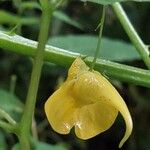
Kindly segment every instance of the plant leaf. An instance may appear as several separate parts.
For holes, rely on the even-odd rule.
[[[7,146],[5,137],[3,133],[3,132],[0,131],[0,150],[7,150]]]
[[[87,2],[91,2],[104,5],[112,4],[116,2],[121,2],[125,1],[123,2],[127,1],[131,1],[144,2],[150,2],[150,0],[80,0],[84,2],[85,2],[89,1]]]
[[[12,14],[12,13],[1,10],[0,11],[0,24],[8,24],[15,25],[19,23],[24,24],[22,25],[27,25],[38,24],[39,22],[39,18],[35,17],[21,17],[21,18],[17,15],[16,14]],[[54,17],[68,24],[80,29],[83,29],[83,26],[79,23],[71,18],[67,15],[61,11],[55,11],[53,15],[54,15]]]
[[[36,150],[67,150],[67,148],[66,148],[62,145],[57,144],[59,145],[53,145],[47,144],[43,142],[37,142],[36,145]]]
[[[89,2],[101,4],[105,5],[110,4],[114,4],[112,3],[117,2],[126,1],[124,0],[82,0],[80,1],[87,2],[88,1]]]
[[[39,3],[32,1],[26,1],[21,3],[21,7],[23,10],[28,9],[37,9],[41,10],[41,8],[39,4]],[[19,7],[19,6],[18,5],[18,7]]]
[[[24,25],[28,25],[35,24],[39,23],[39,19],[34,17],[21,17],[21,18],[15,14],[10,13],[2,10],[0,10],[0,24],[14,24],[12,25],[16,24],[15,25],[19,23],[23,24]]]
[[[0,89],[0,108],[5,111],[12,117],[16,119],[17,119],[21,116],[18,116],[18,114],[21,114],[23,109],[23,105],[19,99],[14,95],[13,95],[10,93],[2,89]]]
[[[68,150],[68,148],[67,148],[63,145],[62,144],[52,145],[42,142],[37,141],[33,140],[35,141],[31,141],[34,143],[31,143],[35,145],[34,150]],[[20,150],[20,146],[18,143],[14,145],[12,149],[13,150]]]
[[[80,29],[83,29],[82,25],[76,21],[71,18],[63,12],[61,11],[55,11],[53,15],[58,19],[66,23],[71,25]]]
[[[69,50],[75,52],[85,55],[90,56],[94,56],[95,51],[96,49],[98,37],[90,35],[79,35],[73,36],[75,35],[70,35],[68,36],[60,36],[51,38],[48,42],[50,45]],[[128,43],[126,43],[120,40],[114,40],[106,38],[102,38],[102,46],[100,52],[99,58],[116,61],[129,61],[137,59],[140,59],[140,56],[132,45]]]

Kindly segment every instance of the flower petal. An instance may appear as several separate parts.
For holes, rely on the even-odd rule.
[[[88,71],[89,68],[80,57],[77,57],[73,63],[72,64],[70,68],[69,68],[67,80],[71,80],[75,78],[83,71]]]
[[[108,103],[111,105],[121,113],[125,121],[126,125],[126,131],[124,136],[119,145],[120,148],[129,137],[132,131],[133,125],[130,113],[124,101],[117,91],[106,78],[102,76],[99,72],[94,71],[92,72],[88,71],[84,71],[78,77],[74,85],[73,91],[72,92],[74,96],[74,98],[78,101],[76,102],[80,107],[84,106],[84,104],[88,105],[93,104],[97,102],[101,102],[103,101]],[[98,115],[97,118],[99,117]],[[88,114],[88,111],[87,112]]]
[[[74,123],[74,116],[75,110],[74,99],[70,96],[69,91],[72,87],[72,82],[65,82],[53,95],[49,97],[45,104],[45,109],[46,115],[50,124],[51,124],[52,128],[57,132],[61,134],[67,134],[69,133],[71,128],[73,127]]]
[[[125,121],[126,127],[126,131],[124,135],[124,136],[119,144],[119,148],[123,147],[122,146],[129,137],[131,134],[133,128],[133,124],[131,116],[127,106],[125,102],[117,91],[106,78],[101,75],[100,73],[95,71],[96,76],[98,76],[98,78],[99,82],[103,82],[104,86],[103,94],[107,96],[105,97],[111,100],[110,101],[111,105],[112,105],[120,112],[123,117]]]
[[[102,132],[103,132],[111,127],[115,120],[117,116],[118,112],[115,108],[108,104],[101,102],[97,102],[97,103],[89,105],[82,107],[79,109],[77,114],[75,128],[75,132],[78,137],[82,139],[88,139],[97,135]]]

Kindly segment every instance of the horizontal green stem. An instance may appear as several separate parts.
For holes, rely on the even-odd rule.
[[[150,69],[150,60],[148,47],[145,45],[135,30],[128,17],[127,16],[120,3],[114,3],[112,6],[118,18],[126,32],[131,41],[135,46],[138,52],[141,56],[147,67]]]
[[[146,87],[150,87],[150,71],[148,70],[141,69],[136,67],[133,67],[121,64],[108,61],[107,60],[97,59],[97,61],[95,65],[95,69],[96,69],[101,72],[102,72],[108,76],[111,77],[124,81],[132,83],[137,85],[141,85]],[[28,56],[34,57],[36,53],[37,42],[27,39],[17,35],[10,36],[4,33],[5,32],[0,32],[0,48],[2,48],[5,50],[16,53],[21,54]],[[57,64],[63,66],[69,66],[77,56],[81,56],[80,55],[79,53],[75,53],[55,47],[47,45],[45,50],[44,59],[46,61]],[[91,63],[93,59],[94,58],[86,58],[86,62],[89,63]]]
[[[18,130],[18,126],[16,125],[12,125],[8,123],[1,120],[0,121],[0,128],[2,128],[7,131],[13,133],[17,134]]]
[[[0,118],[3,118],[9,122],[10,124],[15,125],[16,124],[15,119],[14,121],[12,117],[11,119],[11,116],[3,110],[0,108]]]

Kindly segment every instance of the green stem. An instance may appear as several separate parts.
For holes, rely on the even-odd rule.
[[[103,6],[102,15],[100,24],[100,28],[98,40],[97,46],[93,61],[90,68],[90,71],[92,71],[95,65],[96,61],[97,60],[100,49],[102,36],[103,29],[105,18],[105,6]]]
[[[122,4],[116,3],[115,2],[112,6],[117,16],[125,30],[130,39],[135,46],[138,52],[141,56],[147,67],[150,69],[150,60],[148,48],[143,42],[135,30],[133,26],[127,16],[121,5]]]
[[[53,10],[52,6],[50,5],[48,0],[42,0],[42,2],[41,3],[44,3],[44,5],[42,4],[43,8],[43,10],[41,18],[41,23],[39,35],[38,41],[39,41],[33,64],[33,69],[32,71],[30,83],[27,96],[26,102],[23,114],[21,121],[20,128],[21,133],[20,134],[20,138],[21,146],[22,150],[29,150],[30,148],[29,139],[31,126],[32,120],[33,115],[36,101],[36,99],[38,88],[41,72],[42,67],[43,63],[44,53],[45,45],[47,41],[48,35],[49,26]],[[48,4],[45,5],[45,3],[46,3]]]
[[[9,122],[10,124],[15,125],[16,123],[15,119],[14,121],[12,117],[11,119],[11,116],[3,110],[1,108],[0,111],[0,118],[3,118]]]
[[[10,86],[10,90],[9,90],[11,94],[14,94],[16,85],[17,76],[16,75],[12,75],[11,77]]]
[[[17,134],[18,130],[17,132],[18,126],[16,125],[12,125],[1,120],[0,121],[0,128],[2,128],[7,131],[11,133],[13,133]]]
[[[103,72],[108,76],[119,80],[124,81],[138,85],[141,85],[146,87],[150,87],[150,71],[148,70],[142,69],[135,67],[130,66],[112,62],[110,61],[99,59],[97,59],[95,69],[96,69],[101,72]],[[37,51],[36,46],[37,48],[37,42],[27,39],[24,38],[20,36],[16,35],[11,36],[6,34],[5,33],[0,31],[0,47],[3,49],[7,51],[14,52],[18,54],[27,55],[25,56],[35,57],[36,51]],[[44,53],[44,60],[58,65],[65,66],[65,67],[68,66],[69,67],[76,57],[80,56],[80,54],[79,53],[75,53],[62,49],[58,48],[53,46],[47,45]],[[93,59],[94,58],[88,58],[90,59],[86,59],[88,64],[90,65]]]
[[[17,2],[18,4],[18,15],[21,19],[22,13],[22,7],[21,6],[22,0],[18,0]],[[20,21],[18,25],[17,23],[17,34],[21,34],[22,30],[21,32],[22,28],[22,23]]]

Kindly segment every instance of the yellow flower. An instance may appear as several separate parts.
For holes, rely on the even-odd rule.
[[[59,89],[51,95],[45,104],[45,110],[47,118],[53,129],[57,132],[61,134],[68,134],[73,126],[75,129],[75,133],[79,138],[84,139],[88,139],[93,137],[100,133],[105,131],[111,127],[115,120],[119,112],[121,113],[125,121],[126,125],[126,131],[124,136],[119,145],[120,148],[131,134],[133,125],[131,117],[127,107],[124,101],[117,91],[106,78],[96,71],[89,71],[89,67],[78,57],[71,66],[69,70],[67,79]]]

